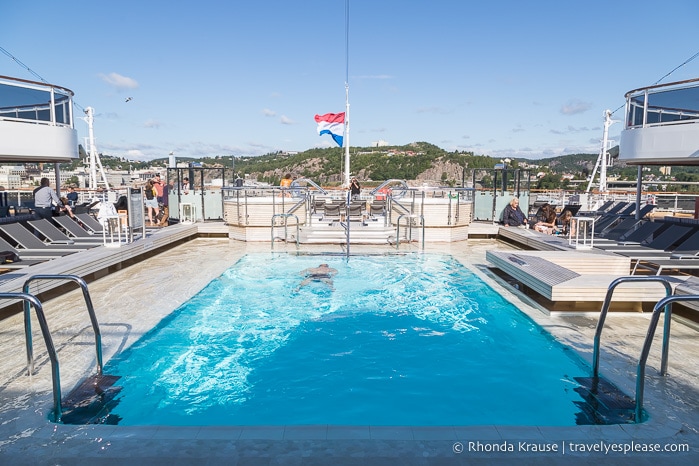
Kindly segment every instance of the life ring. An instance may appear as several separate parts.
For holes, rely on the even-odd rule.
[[[448,195],[450,200],[451,199],[457,199],[459,198],[459,194],[458,193],[454,194],[451,193],[451,192]]]

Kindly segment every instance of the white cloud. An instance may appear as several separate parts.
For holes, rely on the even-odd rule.
[[[144,157],[144,153],[140,150],[136,149],[126,150],[126,158],[131,159],[141,159]]]
[[[105,82],[118,90],[135,89],[139,86],[136,80],[132,78],[126,77],[114,72],[107,75],[103,74],[97,75]]]
[[[592,107],[592,104],[588,102],[584,102],[576,99],[572,99],[565,104],[561,107],[560,112],[565,115],[573,115],[586,112],[588,110]]]
[[[296,123],[291,119],[284,115],[281,115],[280,120],[281,123],[285,125],[292,125]]]
[[[160,128],[161,124],[158,120],[153,119],[149,119],[144,123],[144,127],[147,128],[153,128],[157,129]]]
[[[265,108],[262,110],[262,114],[267,117],[272,117],[276,116],[276,112],[270,109]]]

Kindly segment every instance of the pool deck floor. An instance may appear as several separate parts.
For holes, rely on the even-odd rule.
[[[563,464],[597,464],[603,459],[615,464],[696,464],[699,458],[699,332],[677,321],[672,324],[668,377],[659,376],[660,331],[654,340],[646,372],[645,405],[651,419],[642,424],[560,427],[538,426],[447,426],[443,427],[325,426],[136,427],[105,425],[62,425],[46,420],[52,406],[51,369],[35,318],[33,341],[37,370],[33,376],[26,376],[26,358],[22,315],[16,315],[0,321],[0,465],[143,465],[295,465],[299,464],[368,465]],[[90,283],[89,289],[102,332],[104,362],[125,349],[247,252],[270,251],[270,244],[245,244],[218,238],[199,238]],[[590,361],[597,317],[595,313],[549,314],[489,271],[484,252],[497,246],[495,240],[471,240],[461,243],[428,246],[427,252],[451,253],[552,334]],[[43,304],[58,353],[63,396],[95,370],[94,339],[81,292],[76,288]],[[601,373],[632,397],[635,390],[636,366],[650,317],[642,313],[610,313],[602,336]],[[605,452],[604,448],[647,448],[649,444],[690,449],[685,452]],[[351,252],[394,252],[392,247],[353,247]],[[332,246],[316,246],[303,249],[319,252],[331,250]],[[534,447],[558,450],[536,452]],[[283,244],[275,252],[286,251]],[[499,249],[509,247],[498,242]]]

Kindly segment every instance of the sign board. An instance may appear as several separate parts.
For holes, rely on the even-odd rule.
[[[141,228],[145,228],[143,190],[140,188],[129,188],[127,193],[128,205],[128,220],[130,228],[134,230]]]

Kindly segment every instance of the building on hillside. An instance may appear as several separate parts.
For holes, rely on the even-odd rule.
[[[23,184],[23,178],[27,175],[24,166],[20,165],[13,165],[11,166],[0,166],[0,186],[2,186],[6,189],[19,189]]]

